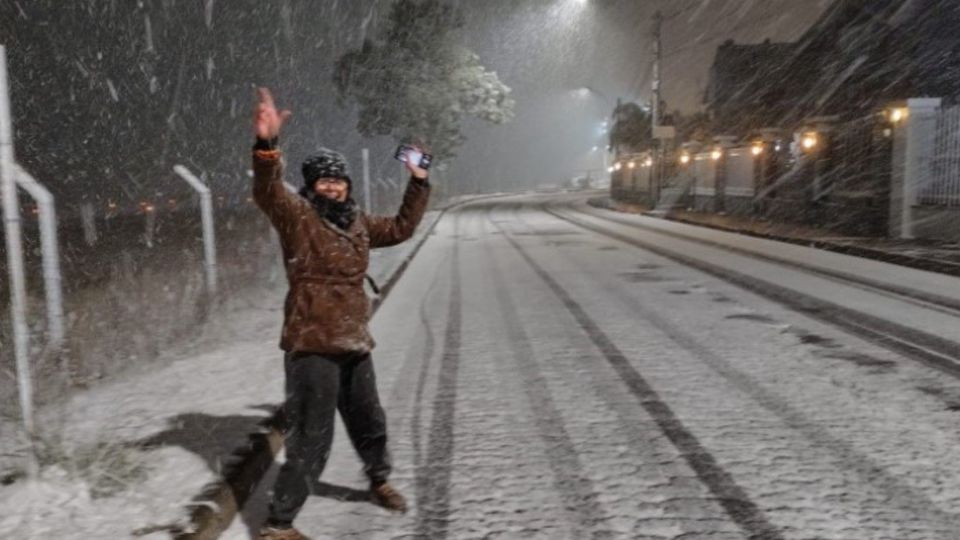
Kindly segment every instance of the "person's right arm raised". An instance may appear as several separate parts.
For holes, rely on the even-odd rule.
[[[282,227],[284,219],[289,216],[296,199],[287,190],[283,183],[283,170],[278,142],[281,127],[292,114],[289,110],[277,111],[272,94],[267,88],[258,88],[258,102],[254,111],[253,125],[256,142],[253,148],[253,165],[254,177],[253,196],[256,203],[278,229]]]

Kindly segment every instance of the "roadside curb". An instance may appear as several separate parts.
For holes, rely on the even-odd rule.
[[[248,435],[246,445],[235,450],[226,461],[220,478],[204,487],[187,505],[190,511],[188,524],[184,528],[171,530],[176,540],[212,540],[218,538],[229,527],[236,515],[255,491],[261,479],[272,466],[276,455],[283,446],[282,424],[283,426],[282,410],[278,405],[275,412],[267,419],[260,423],[257,432]],[[472,202],[504,196],[509,194],[498,194],[477,197],[452,203],[442,209],[429,228],[405,258],[400,262],[380,289],[380,295],[372,299],[371,308],[373,316],[429,238],[434,234],[437,225],[448,211]]]
[[[595,198],[587,201],[590,206],[627,214],[640,215],[738,234],[787,243],[870,259],[926,271],[960,277],[960,264],[939,260],[917,257],[859,246],[843,244],[828,241],[757,232],[751,230],[712,224],[708,224],[669,215],[664,213],[652,211],[643,211],[638,214],[618,210],[610,203],[608,198]]]

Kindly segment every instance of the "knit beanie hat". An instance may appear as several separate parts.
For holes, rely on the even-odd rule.
[[[352,182],[348,174],[348,169],[346,159],[341,153],[325,148],[321,148],[318,153],[309,157],[303,162],[302,169],[305,187],[312,189],[317,180],[321,178],[338,178],[346,181],[349,193],[352,187]]]

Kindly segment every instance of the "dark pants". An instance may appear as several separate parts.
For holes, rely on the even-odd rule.
[[[364,463],[364,471],[373,483],[385,481],[391,472],[387,443],[385,415],[379,401],[372,360],[369,354],[326,356],[302,354],[288,354],[285,359],[286,387],[286,399],[284,407],[287,423],[285,436],[286,460],[279,472],[270,506],[269,524],[277,526],[290,526],[319,479],[329,456],[334,433],[335,411],[339,410],[353,445]]]

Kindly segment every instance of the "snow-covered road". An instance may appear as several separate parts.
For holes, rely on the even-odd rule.
[[[363,501],[360,465],[341,429],[328,468],[296,524],[313,538],[406,538],[843,539],[956,539],[960,530],[960,426],[960,381],[942,368],[958,346],[960,280],[881,263],[640,217],[607,215],[565,195],[536,195],[476,202],[447,213],[381,308],[373,323],[379,383],[388,418],[395,465],[394,481],[412,502],[410,513],[395,517]],[[224,538],[247,538],[262,520],[271,475]]]

